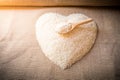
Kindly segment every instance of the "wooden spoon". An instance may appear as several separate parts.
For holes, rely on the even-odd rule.
[[[93,21],[93,19],[89,18],[88,19],[75,23],[64,23],[66,22],[58,24],[55,29],[56,32],[60,34],[65,34],[71,31],[79,25],[82,25],[89,22]]]

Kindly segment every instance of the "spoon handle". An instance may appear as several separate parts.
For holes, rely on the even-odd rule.
[[[78,26],[76,25],[80,25],[91,22],[92,21],[94,20],[92,18],[88,18],[88,19],[81,21],[73,24],[71,25],[75,27],[74,28]]]

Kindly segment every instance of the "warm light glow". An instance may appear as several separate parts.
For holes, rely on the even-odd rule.
[[[53,5],[52,0],[0,0],[0,6],[42,6]]]

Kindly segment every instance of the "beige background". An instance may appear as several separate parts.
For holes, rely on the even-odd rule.
[[[93,8],[85,7],[61,7],[43,8],[45,7],[39,8],[36,7],[32,8],[12,8],[5,8],[1,7],[0,10],[0,80],[113,80],[117,79],[119,80],[120,72],[120,42],[120,11],[117,9],[112,8],[108,8],[92,7]],[[65,70],[60,69],[59,67],[55,65],[45,57],[40,48],[36,39],[35,32],[35,25],[36,21],[39,17],[41,15],[47,12],[57,12],[62,14],[67,15],[71,13],[82,13],[94,19],[96,22],[98,26],[99,31],[97,39],[95,44],[91,51],[81,60],[79,61],[75,64],[69,69]]]

